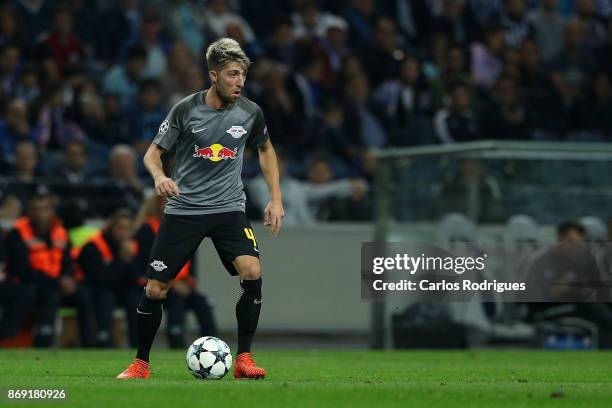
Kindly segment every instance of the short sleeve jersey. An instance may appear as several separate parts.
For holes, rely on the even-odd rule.
[[[245,211],[246,198],[241,177],[244,150],[247,144],[255,148],[262,146],[269,138],[262,110],[258,105],[242,96],[234,103],[222,110],[216,110],[205,104],[205,90],[184,98],[174,106],[160,126],[158,133],[153,142],[168,151],[176,146],[176,155],[172,178],[178,186],[181,195],[169,198],[164,212],[168,214],[186,215],[207,214],[234,211]]]

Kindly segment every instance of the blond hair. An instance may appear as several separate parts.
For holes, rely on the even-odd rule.
[[[209,70],[219,70],[224,68],[228,64],[232,62],[236,62],[243,65],[246,70],[250,66],[251,62],[242,49],[240,45],[236,40],[229,38],[222,38],[212,43],[207,49],[206,54],[206,60]]]

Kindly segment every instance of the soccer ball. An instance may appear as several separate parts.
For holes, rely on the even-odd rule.
[[[197,338],[187,350],[186,359],[187,367],[190,373],[197,379],[222,379],[232,367],[232,357],[230,349],[225,342],[215,337],[209,336]]]

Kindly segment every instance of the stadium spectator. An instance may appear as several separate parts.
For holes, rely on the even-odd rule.
[[[175,103],[186,97],[202,90],[206,84],[203,72],[196,64],[190,64],[185,70],[184,74],[180,77],[180,81],[174,93],[167,99],[170,103],[174,102]]]
[[[21,58],[21,50],[16,44],[9,43],[0,45],[0,90],[5,97],[11,97],[15,95],[18,82],[19,72],[19,66]]]
[[[421,69],[418,59],[413,57],[407,57],[401,64],[399,79],[390,80],[385,82],[375,91],[374,98],[384,111],[384,123],[390,132],[389,145],[400,146],[424,144],[432,141],[427,139],[431,132],[431,126],[428,119],[433,107],[433,96],[421,73]]]
[[[40,127],[40,136],[38,139],[38,143],[43,150],[61,150],[68,141],[75,140],[85,141],[86,135],[76,123],[69,118],[66,105],[65,94],[66,89],[62,82],[53,82],[46,87],[34,103],[37,120],[37,126]]]
[[[506,45],[512,48],[519,48],[525,39],[531,36],[531,26],[527,14],[526,0],[506,0],[504,13],[501,20],[502,28],[503,26]]]
[[[6,238],[7,258],[7,273],[10,278],[26,285],[32,285],[36,291],[36,298],[34,304],[38,306],[37,321],[38,330],[33,343],[38,347],[50,347],[54,341],[56,315],[62,296],[74,297],[80,317],[82,338],[90,339],[87,292],[78,289],[73,274],[73,265],[70,253],[70,245],[67,232],[55,214],[54,198],[44,189],[38,189],[30,199],[26,216],[18,219]]]
[[[586,235],[584,227],[579,223],[571,221],[561,223],[557,227],[557,243],[550,247],[546,253],[534,260],[529,271],[527,287],[535,288],[535,292],[530,296],[539,296],[539,303],[528,303],[530,315],[530,319],[537,321],[559,318],[565,316],[581,318],[596,324],[599,332],[599,347],[606,349],[612,347],[612,310],[608,303],[595,303],[600,289],[592,286],[594,282],[602,282],[602,277],[598,270],[595,258],[590,253],[584,244]],[[602,298],[606,299],[610,295],[604,294]]]
[[[364,194],[368,191],[368,186],[363,179],[349,179],[333,180],[333,174],[330,162],[324,158],[313,158],[310,164],[309,175],[309,180],[304,182],[294,178],[286,172],[288,164],[282,153],[277,155],[279,163],[281,190],[285,199],[284,203],[285,215],[283,222],[286,226],[306,225],[325,220],[336,214],[331,212],[339,207],[336,202],[332,202],[333,199],[344,200],[351,200],[357,204],[364,198]],[[262,212],[268,201],[267,185],[263,176],[258,176],[248,183],[250,198]],[[371,217],[371,213],[367,215]]]
[[[108,133],[106,113],[103,101],[94,83],[90,80],[86,80],[75,89],[72,106],[69,110],[68,115],[70,119],[77,123],[82,131],[86,134],[88,140],[103,144],[108,143],[108,139],[112,140],[112,136]]]
[[[129,142],[128,127],[124,112],[122,109],[119,95],[109,94],[103,96],[103,103],[104,121],[101,128],[102,130],[101,135],[102,139],[95,140],[95,142],[100,143],[105,147],[111,147],[117,144],[124,144]]]
[[[292,102],[295,107],[300,123],[314,119],[319,115],[323,104],[324,94],[321,84],[324,66],[324,62],[317,50],[313,49],[312,45],[305,43],[301,43],[297,52],[295,64],[295,72],[289,80],[288,91],[291,96]]]
[[[17,12],[22,20],[21,22],[26,31],[28,44],[30,45],[41,33],[47,29],[55,6],[55,2],[50,0],[40,0],[36,1],[20,0],[13,1]]]
[[[137,211],[143,196],[144,186],[142,182],[138,177],[136,166],[137,153],[132,147],[121,144],[112,148],[109,155],[110,168],[109,173],[110,176],[108,190],[106,197],[107,205],[105,211],[106,215],[112,213],[116,208],[125,207],[133,211]]]
[[[161,101],[161,85],[157,80],[151,79],[142,81],[139,87],[139,95],[138,102],[131,107],[126,113],[126,118],[129,124],[129,134],[132,145],[142,156],[155,136],[166,115],[166,110]]]
[[[596,51],[603,46],[607,39],[607,28],[600,16],[597,15],[595,0],[575,0],[576,16],[577,20],[583,24],[585,32],[585,46],[592,50]]]
[[[198,55],[202,52],[207,41],[207,33],[205,8],[200,6],[198,2],[187,0],[174,0],[169,2],[163,12],[165,22],[164,25],[171,37],[186,44],[191,53]]]
[[[426,0],[399,0],[392,2],[386,2],[380,5],[383,7],[382,12],[387,15],[394,16],[397,24],[397,28],[405,39],[408,45],[412,48],[421,48],[420,41],[428,36],[432,25],[432,17]]]
[[[450,101],[448,107],[440,109],[434,116],[433,123],[434,131],[440,142],[444,143],[461,142],[481,139],[481,130],[477,113],[472,106],[473,104],[471,93],[467,85],[460,83],[456,83],[450,89]]]
[[[320,10],[316,2],[317,1],[307,0],[297,7],[297,10],[291,14],[291,18],[293,27],[293,34],[297,40],[315,40],[325,35],[326,27],[330,22],[328,21],[339,18],[330,13]]]
[[[466,55],[465,51],[461,46],[455,45],[451,45],[446,52],[445,61],[442,74],[430,84],[434,99],[431,103],[438,109],[448,104],[447,96],[452,85],[458,83],[469,83],[470,79],[466,62]]]
[[[15,160],[12,174],[17,182],[29,184],[30,183],[34,183],[36,176],[41,174],[38,171],[39,155],[35,145],[29,141],[20,141],[15,148]]]
[[[167,55],[170,49],[170,43],[162,36],[160,16],[155,8],[149,8],[143,17],[137,36],[127,40],[119,54],[119,59],[123,60],[133,45],[141,45],[146,49],[147,57],[145,66],[142,75],[145,78],[157,78],[161,76],[166,72],[167,66]]]
[[[0,7],[0,46],[7,44],[16,44],[21,50],[26,46],[25,39],[24,27],[14,7],[10,4],[5,4]]]
[[[370,43],[373,39],[374,35],[374,30],[373,25],[377,16],[375,5],[373,0],[350,0],[343,10],[342,14],[349,24],[350,28],[350,35],[351,43],[353,46]]]
[[[558,11],[558,6],[559,0],[543,0],[537,10],[532,12],[528,15],[528,19],[531,25],[536,43],[543,61],[548,62],[552,60],[562,49],[564,40],[565,20]]]
[[[493,92],[493,96],[486,104],[481,114],[482,131],[486,139],[524,140],[529,138],[529,126],[528,117],[529,113],[519,98],[516,82],[511,78],[503,75],[498,81]]]
[[[477,26],[473,16],[466,4],[466,0],[442,0],[442,10],[441,14],[435,17],[432,23],[432,31],[443,35],[453,43],[462,44],[467,44],[473,40],[476,36],[476,30]]]
[[[287,69],[279,63],[272,63],[265,67],[265,63],[260,60],[257,66],[254,70],[263,67],[261,74],[261,86],[264,90],[254,98],[266,113],[266,122],[271,133],[277,134],[275,145],[282,146],[288,149],[295,148],[303,143],[307,137],[301,128],[301,122],[298,109],[300,103],[295,100],[296,95],[291,95],[289,91],[285,85],[287,76]]]
[[[595,73],[595,61],[592,53],[585,45],[585,28],[583,23],[577,20],[573,20],[567,23],[565,31],[565,41],[564,46],[559,55],[552,60],[551,65],[551,75],[552,81],[557,91],[560,95],[566,107],[571,107],[581,95],[588,81]]]
[[[468,0],[470,12],[472,12],[480,25],[484,26],[492,22],[501,20],[504,10],[504,0]]]
[[[188,310],[193,311],[198,321],[200,336],[216,336],[216,324],[211,303],[205,294],[197,290],[196,266],[195,257],[186,263],[174,280],[173,285],[166,298],[165,305],[168,314],[167,331],[168,342],[171,348],[183,348],[187,346],[185,317]],[[149,261],[149,255],[159,227],[165,203],[165,199],[152,195],[144,201],[137,217],[136,223],[139,227],[135,235],[138,246],[137,265],[143,276]]]
[[[103,230],[92,237],[83,247],[78,257],[78,263],[84,275],[85,279],[93,288],[97,329],[96,340],[98,347],[113,347],[113,341],[112,335],[113,311],[118,304],[122,305],[126,313],[128,325],[128,335],[130,346],[134,348],[137,343],[136,326],[136,312],[141,288],[144,284],[144,280],[140,275],[135,264],[135,258],[137,254],[137,244],[132,238],[133,226],[133,217],[130,211],[119,209],[112,214]]]
[[[69,9],[65,8],[58,8],[54,13],[52,27],[48,32],[43,33],[36,46],[36,55],[39,60],[51,59],[59,76],[63,77],[70,71],[81,69],[84,57],[84,43],[74,33],[74,26],[73,17]]]
[[[466,159],[459,162],[459,170],[434,188],[434,201],[438,209],[438,215],[453,212],[457,212],[465,215],[474,222],[492,222],[499,221],[502,199],[502,195],[498,181],[486,171],[481,162],[471,159]]]
[[[275,61],[288,65],[293,61],[295,49],[294,44],[295,40],[293,32],[293,26],[290,18],[280,18],[276,19],[273,31],[264,42],[264,49],[267,57]],[[257,63],[258,64],[262,63],[260,59]]]
[[[308,176],[307,181],[310,185],[309,198],[318,202],[315,207],[317,219],[327,221],[346,221],[347,219],[362,220],[369,220],[372,216],[371,205],[366,200],[369,187],[364,179],[341,179],[335,180],[335,173],[330,159],[324,155],[320,155],[311,158],[308,169]],[[335,187],[335,192],[331,192],[332,185]]]
[[[24,100],[20,99],[13,99],[7,105],[3,116],[5,119],[0,118],[0,146],[2,157],[5,161],[10,161],[14,159],[16,144],[22,141],[36,142],[39,136],[38,129],[30,126],[28,119],[28,106]]]
[[[6,258],[5,243],[5,231],[0,230],[0,341],[16,337],[22,328],[25,320],[30,311],[30,307],[35,297],[35,292],[34,287],[27,285],[16,283],[8,279],[5,273],[6,269],[5,258]]]
[[[20,98],[30,104],[37,99],[40,94],[40,76],[34,65],[24,65],[20,72],[19,82],[17,84],[15,92],[15,97]]]
[[[255,34],[247,21],[240,15],[232,11],[228,0],[210,0],[207,4],[206,26],[211,33],[213,38],[217,38],[225,36],[227,31],[227,25],[231,23],[239,26],[246,43],[253,43],[256,39]]]
[[[347,126],[346,115],[341,105],[334,101],[330,101],[325,107],[321,120],[316,129],[315,138],[316,144],[320,149],[323,148],[333,155],[334,162],[348,168],[352,164],[358,160],[362,145],[361,141],[346,130]]]
[[[62,164],[52,172],[53,176],[60,178],[69,184],[76,185],[80,185],[89,180],[92,174],[88,165],[87,149],[84,143],[79,141],[71,141],[64,147]]]
[[[139,6],[139,0],[120,0],[118,5],[109,10],[102,15],[96,28],[99,35],[97,36],[94,48],[99,59],[108,63],[114,63],[118,60],[119,53],[125,43],[134,39],[138,34],[138,28],[140,23],[141,17]]]
[[[259,43],[255,37],[249,40],[246,35],[243,26],[237,21],[229,21],[225,27],[225,32],[224,37],[228,37],[233,39],[237,41],[245,51],[247,55],[250,59],[257,59],[264,51],[264,50]]]
[[[374,111],[375,107],[371,102],[370,97],[370,87],[367,78],[363,75],[356,75],[345,83],[344,93],[345,115],[351,118],[347,123],[346,131],[363,147],[384,147],[387,143],[387,135],[379,120],[376,116]]]
[[[195,56],[185,42],[178,41],[173,44],[168,57],[168,69],[163,76],[159,78],[162,88],[162,96],[163,100],[170,101],[174,100],[177,102],[182,98],[177,95],[187,96],[187,94],[183,95],[182,90],[185,76],[189,75],[189,71],[194,67],[197,68]]]
[[[374,27],[373,38],[371,42],[367,43],[365,47],[362,51],[361,57],[367,72],[368,78],[373,87],[377,86],[382,82],[391,78],[398,77],[400,62],[406,55],[406,51],[403,47],[403,45],[399,43],[394,22],[389,17],[379,17],[376,21]]]
[[[350,50],[347,43],[348,37],[348,25],[345,20],[340,17],[330,15],[325,20],[320,29],[320,37],[321,47],[325,55],[328,74],[331,78],[327,78],[328,83],[333,77],[341,71],[344,58],[350,54]]]
[[[12,188],[10,188],[10,184],[5,182],[0,182],[0,219],[14,219],[18,217],[21,213],[22,208],[22,204],[18,197],[14,193]]]
[[[425,54],[423,60],[423,72],[428,81],[433,83],[441,79],[442,74],[446,68],[447,60],[447,50],[449,47],[449,42],[448,38],[440,34],[432,34],[425,50]]]
[[[122,109],[129,107],[131,103],[133,103],[137,97],[138,89],[138,82],[143,79],[147,62],[147,49],[140,45],[132,45],[127,51],[126,60],[124,64],[112,66],[106,73],[102,82],[102,92],[106,94],[118,95],[119,103]]]
[[[604,72],[600,72],[595,78],[595,80],[585,94],[579,99],[570,113],[569,138],[573,140],[596,141],[604,142],[609,140],[612,135],[612,92],[609,75]]]
[[[475,85],[485,90],[489,90],[493,86],[503,69],[502,55],[504,47],[504,32],[502,27],[494,25],[484,28],[484,43],[477,42],[472,44],[470,48],[471,56],[471,79]]]
[[[532,40],[525,40],[521,48],[521,66],[520,85],[529,119],[532,134],[534,139],[541,140],[559,139],[565,130],[565,122],[563,118],[563,104],[552,82],[549,74],[542,65],[537,44]]]

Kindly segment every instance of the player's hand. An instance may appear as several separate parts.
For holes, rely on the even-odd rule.
[[[73,295],[76,290],[76,283],[74,279],[72,277],[68,276],[62,276],[59,280],[59,284],[62,294],[66,296],[70,296]]]
[[[264,224],[267,228],[269,233],[276,238],[280,232],[282,221],[283,216],[284,218],[284,210],[281,201],[270,201],[266,207],[264,211]]]
[[[177,184],[173,180],[166,176],[160,176],[155,178],[155,189],[158,195],[162,197],[166,197],[179,196],[179,190]]]

